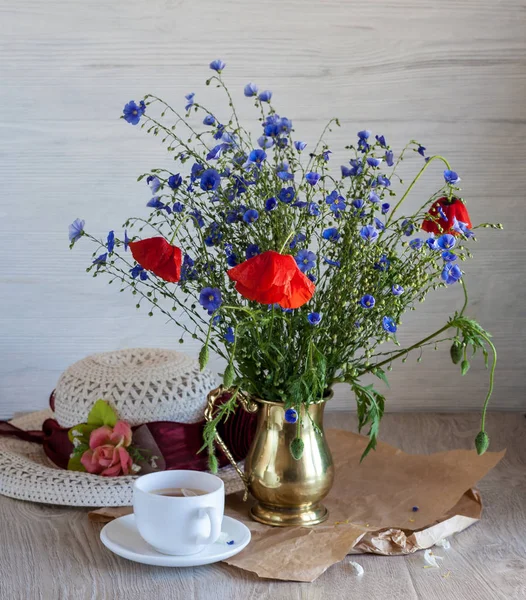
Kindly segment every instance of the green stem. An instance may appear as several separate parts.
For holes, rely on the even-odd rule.
[[[494,378],[497,360],[497,352],[495,347],[487,335],[480,333],[481,336],[491,348],[493,355],[493,360],[490,372],[489,381],[489,385],[488,390],[483,407],[482,411],[481,422],[481,431],[484,431],[485,427],[485,422],[487,407],[493,391],[494,383]]]
[[[428,160],[424,165],[408,187],[406,191],[398,202],[393,209],[386,223],[386,230],[392,219],[394,214],[398,208],[403,202],[410,192],[414,186],[432,162],[437,159],[442,161],[446,165],[447,169],[451,169],[449,162],[443,157],[439,155],[435,155]]]
[[[461,277],[460,281],[462,285],[464,294],[464,303],[460,312],[460,316],[462,316],[463,315],[468,303],[468,295],[467,288],[463,277],[462,279]]]

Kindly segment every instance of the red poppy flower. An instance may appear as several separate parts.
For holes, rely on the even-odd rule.
[[[289,255],[283,255],[274,251],[268,251],[249,259],[230,269],[227,273],[231,280],[236,282],[236,290],[245,298],[264,304],[278,304],[283,308],[298,308],[310,300],[316,287],[298,267],[293,257]]]
[[[425,218],[422,224],[422,229],[427,232],[440,235],[444,233],[448,233],[459,236],[459,232],[452,229],[455,216],[458,221],[465,222],[469,230],[472,226],[467,209],[463,202],[454,197],[451,201],[445,197],[441,197],[432,204],[428,214],[435,219]],[[446,221],[440,213],[440,209],[447,219]]]
[[[182,254],[180,248],[171,245],[162,237],[155,237],[135,242],[130,242],[129,246],[134,259],[145,269],[150,271],[162,279],[168,282],[178,282],[180,279],[182,259]]]

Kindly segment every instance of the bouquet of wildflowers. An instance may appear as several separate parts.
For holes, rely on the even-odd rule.
[[[156,96],[148,95],[138,104],[132,101],[125,105],[122,119],[160,138],[173,158],[173,167],[154,169],[140,176],[151,189],[149,218],[128,218],[121,238],[110,231],[106,240],[98,240],[86,232],[79,218],[70,227],[71,246],[82,236],[99,244],[89,269],[95,277],[104,272],[137,298],[137,309],[147,303],[150,316],[159,311],[180,328],[182,344],[186,335],[201,341],[200,366],[205,367],[211,349],[225,360],[224,385],[234,390],[231,400],[223,405],[204,432],[214,466],[213,441],[217,423],[235,409],[238,391],[281,403],[292,409],[322,400],[335,381],[349,383],[356,397],[360,428],[370,425],[368,451],[375,447],[380,419],[384,410],[384,397],[373,386],[360,384],[361,376],[370,372],[384,381],[393,361],[429,344],[450,340],[452,360],[465,374],[469,367],[468,350],[481,350],[488,363],[488,349],[492,352],[490,383],[476,445],[479,454],[486,450],[490,441],[484,430],[485,409],[491,393],[496,356],[489,334],[465,314],[467,295],[461,264],[471,256],[468,246],[474,239],[474,229],[458,188],[459,178],[442,156],[425,156],[425,148],[412,140],[397,156],[383,136],[360,130],[355,141],[346,146],[350,162],[331,170],[331,152],[324,137],[339,120],[331,120],[315,145],[297,138],[291,119],[276,114],[270,91],[261,91],[251,82],[244,87],[244,95],[255,105],[261,128],[256,143],[240,123],[222,75],[225,64],[217,59],[209,65],[215,73],[206,81],[225,91],[230,115],[223,120],[190,93],[181,112]],[[466,303],[441,328],[409,347],[400,349],[396,335],[403,313],[423,301],[430,290],[456,284],[464,287]],[[443,180],[437,192],[413,215],[402,215],[401,206],[416,182],[434,161],[444,164]],[[422,154],[423,166],[398,198],[393,188],[402,183],[396,169],[409,151]],[[387,341],[395,343],[391,350],[378,350]],[[301,457],[300,438],[292,451]],[[478,227],[501,227],[484,223]]]

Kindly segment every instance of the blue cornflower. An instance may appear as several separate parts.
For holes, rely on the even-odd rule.
[[[428,246],[430,250],[437,250],[439,249],[436,238],[434,236],[430,236],[426,241],[426,243]]]
[[[225,62],[219,59],[213,61],[209,64],[210,69],[217,71],[219,73],[221,73],[224,68],[225,68],[226,64]]]
[[[382,147],[386,147],[386,141],[384,136],[382,135],[376,135],[375,137],[378,142]]]
[[[451,170],[447,169],[444,172],[444,178],[446,182],[447,183],[452,185],[457,184],[461,180],[457,173]]]
[[[277,172],[277,175],[281,180],[286,181],[290,181],[294,179],[294,174],[288,172],[288,171],[283,170]]]
[[[77,218],[74,222],[69,225],[68,232],[69,241],[73,244],[84,234],[84,229],[85,221]]]
[[[217,170],[213,169],[207,169],[202,173],[200,181],[200,186],[202,190],[209,191],[214,191],[219,188],[221,178]]]
[[[367,157],[366,162],[367,160],[368,165],[375,168],[379,166],[381,164],[382,160],[382,159],[377,158],[373,157]]]
[[[204,220],[202,214],[198,209],[195,209],[188,214],[193,217],[195,220],[195,222],[200,229],[204,226]]]
[[[405,236],[410,236],[413,234],[414,230],[414,225],[407,219],[406,219],[402,222],[401,227],[403,232]]]
[[[307,202],[298,200],[290,205],[297,208],[305,208],[303,207],[307,206]]]
[[[314,326],[318,325],[321,321],[322,317],[320,313],[315,312],[311,312],[307,317],[308,320],[310,324]]]
[[[421,145],[419,145],[417,151],[422,157],[425,157],[425,152],[426,148]]]
[[[298,420],[298,414],[296,410],[292,408],[290,408],[285,411],[284,418],[287,423],[292,424],[296,423]]]
[[[248,162],[255,164],[259,167],[261,166],[262,162],[266,159],[267,155],[262,149],[255,149],[250,152],[248,159]]]
[[[185,100],[186,98],[187,102],[185,106],[185,110],[188,111],[194,105],[194,101],[195,93],[190,93],[186,95],[185,96]]]
[[[282,188],[279,194],[279,200],[283,202],[284,203],[288,204],[294,200],[295,196],[295,192],[293,187],[289,187],[287,188]]]
[[[351,203],[353,207],[359,210],[359,209],[363,208],[364,204],[365,204],[364,200],[360,198],[356,198]]]
[[[458,233],[462,234],[468,238],[474,237],[474,233],[468,228],[467,223],[459,221],[458,220],[454,215],[453,220],[453,222],[452,229]]]
[[[257,210],[253,209],[249,209],[244,213],[243,217],[243,221],[248,224],[252,224],[253,223],[259,218],[259,214]]]
[[[390,204],[388,203],[383,203],[381,207],[381,210],[382,214],[386,214],[389,210],[390,208]]]
[[[441,254],[442,259],[446,262],[453,262],[457,259],[457,255],[449,251],[443,251]]]
[[[327,257],[323,257],[324,262],[329,265],[332,266],[336,266],[334,267],[340,268],[340,261],[336,260],[332,260]]]
[[[194,260],[187,254],[185,254],[181,268],[181,272],[180,281],[183,282],[190,280],[196,280],[198,275],[196,270],[193,268],[195,264]]]
[[[285,117],[281,117],[283,118],[280,118],[277,124],[278,128],[279,133],[290,133],[292,129],[292,121]]]
[[[206,160],[215,160],[219,159],[224,151],[230,148],[230,144],[224,143],[220,143],[212,148],[208,153],[206,156]]]
[[[362,307],[368,309],[370,309],[374,307],[375,303],[375,298],[371,295],[368,294],[363,296],[359,302]]]
[[[221,315],[216,315],[212,318],[211,322],[212,326],[215,326],[219,324],[222,320],[222,319]]]
[[[222,300],[221,292],[218,288],[205,287],[200,293],[199,302],[210,314],[217,310],[221,306]]]
[[[357,133],[359,139],[366,140],[370,137],[371,133],[369,130],[362,130]]]
[[[225,126],[222,124],[218,123],[217,126],[216,131],[213,136],[215,140],[221,140],[223,137],[225,133]]]
[[[128,249],[129,242],[130,240],[127,233],[127,230],[125,230],[124,233],[124,239],[123,243],[124,249],[126,252]]]
[[[412,249],[417,250],[421,249],[423,245],[423,240],[419,238],[416,238],[412,240],[411,241],[409,244]]]
[[[370,146],[367,141],[371,134],[371,132],[367,130],[363,130],[358,132],[358,148],[363,152],[365,152],[369,150]]]
[[[351,164],[350,175],[351,176],[356,176],[360,175],[363,171],[363,166],[362,162],[358,159],[352,159],[348,162]]]
[[[314,172],[310,172],[305,175],[305,177],[306,181],[312,186],[316,185],[318,182],[320,178],[320,174]]]
[[[296,234],[293,239],[289,245],[289,249],[293,249],[298,245],[296,244],[301,243],[306,240],[306,236],[304,233],[300,232],[301,233]]]
[[[256,96],[258,91],[258,87],[255,83],[250,82],[244,86],[244,94],[247,98],[248,97]]]
[[[180,174],[178,172],[177,174],[171,175],[168,179],[168,186],[173,190],[174,190],[178,189],[181,185],[183,180]]]
[[[108,233],[107,240],[107,244],[108,254],[112,254],[114,249],[115,243],[115,238],[114,231],[112,230]]]
[[[235,336],[234,331],[232,327],[228,327],[224,335],[224,338],[226,342],[232,344],[235,340]]]
[[[316,283],[317,279],[317,278],[314,274],[310,273],[307,273],[307,278],[314,283]]]
[[[342,178],[348,177],[352,175],[352,169],[349,168],[343,165],[341,165],[340,168],[341,170],[341,174]]]
[[[107,260],[108,254],[107,252],[100,255],[96,258],[93,260],[93,264],[97,266],[97,270],[101,267],[99,266],[105,265]]]
[[[185,205],[180,202],[175,202],[173,206],[173,212],[176,213],[181,213],[184,211]]]
[[[385,153],[385,158],[386,164],[388,167],[392,167],[394,164],[394,155],[393,151],[389,150],[388,149]]]
[[[260,101],[265,102],[270,102],[270,101],[272,97],[272,91],[268,90],[264,90],[266,91],[261,92],[258,97]]]
[[[309,215],[314,216],[319,216],[320,214],[320,209],[319,205],[315,202],[310,202],[308,206],[308,211]]]
[[[378,185],[380,185],[384,187],[389,187],[391,184],[390,180],[386,177],[382,175],[378,175],[377,180]]]
[[[380,198],[375,192],[371,191],[369,194],[368,198],[372,203],[376,203],[375,204],[380,202]]]
[[[322,154],[323,157],[325,162],[328,162],[330,158],[330,154],[332,154],[332,151],[328,150],[325,150]]]
[[[397,327],[394,321],[391,317],[385,316],[384,316],[382,320],[382,325],[383,329],[389,333],[394,333],[397,331]]]
[[[339,240],[340,239],[340,235],[337,228],[333,227],[334,228],[329,228],[325,229],[322,233],[322,237],[327,240],[335,242]]]
[[[306,249],[301,249],[295,257],[295,260],[300,270],[305,273],[315,267],[316,263],[316,254]]]
[[[148,279],[148,275],[144,268],[139,264],[136,264],[133,268],[129,270],[130,273],[132,278],[135,279],[139,276],[142,281],[146,281]]]
[[[270,211],[274,210],[277,206],[277,201],[275,197],[270,197],[272,198],[268,198],[265,203],[265,209],[266,211]]]
[[[331,211],[338,213],[341,211],[345,210],[346,206],[345,200],[343,196],[339,195],[339,193],[335,190],[326,197],[326,202],[330,207]]]
[[[381,231],[385,229],[385,225],[384,224],[379,218],[375,217],[374,218],[374,223],[377,229]]]
[[[237,266],[238,262],[237,256],[236,255],[232,253],[227,258],[227,264],[231,267]]]
[[[378,235],[378,232],[374,226],[375,225],[365,225],[360,231],[360,236],[366,241],[371,242],[377,239]]]
[[[440,205],[437,208],[437,213],[441,219],[445,220],[446,222],[448,221],[448,217],[447,216]]]
[[[208,126],[212,126],[215,124],[216,120],[214,116],[210,114],[206,115],[203,121],[203,124]]]
[[[246,250],[245,254],[247,259],[249,259],[254,257],[260,254],[260,249],[258,245],[256,244],[249,244],[246,249]]]
[[[146,206],[160,210],[166,208],[166,205],[162,202],[158,196],[154,196],[147,202]]]
[[[378,262],[374,264],[373,268],[379,271],[384,272],[388,270],[390,266],[390,261],[387,257],[387,256],[383,255],[379,260]]]
[[[448,250],[452,249],[455,245],[456,241],[454,236],[450,234],[442,234],[437,240],[437,244],[440,249],[444,250]]]
[[[192,182],[194,182],[202,175],[204,171],[204,166],[197,162],[192,165],[191,170],[190,177]]]
[[[393,284],[391,290],[392,288],[392,291],[393,295],[397,296],[401,295],[404,291],[404,289],[401,285],[397,284]]]
[[[123,111],[123,118],[129,123],[136,126],[139,122],[141,117],[144,113],[146,108],[144,101],[141,101],[138,106],[133,100],[125,104]]]
[[[442,280],[447,284],[453,284],[460,280],[462,276],[462,272],[460,268],[457,264],[453,264],[452,262],[447,262],[442,271],[441,276]]]
[[[260,136],[257,140],[258,145],[263,149],[267,149],[273,146],[274,144],[274,140],[270,137],[263,135],[264,136]]]
[[[158,191],[161,186],[161,182],[158,177],[150,175],[146,178],[146,182],[150,187],[152,193],[154,194]]]
[[[304,150],[307,145],[308,144],[302,141],[296,141],[295,140],[294,145],[297,151],[301,151]]]

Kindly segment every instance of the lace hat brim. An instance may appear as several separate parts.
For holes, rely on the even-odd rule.
[[[87,473],[64,470],[57,467],[46,455],[41,445],[11,437],[0,437],[0,494],[18,499],[48,504],[85,507],[128,506],[132,504],[132,485],[137,476],[104,477]],[[44,410],[21,416],[10,421],[16,427],[26,430],[40,429],[44,420],[53,417],[52,410]],[[218,475],[224,482],[226,495],[244,490],[243,483],[232,466],[227,466],[219,470]]]

